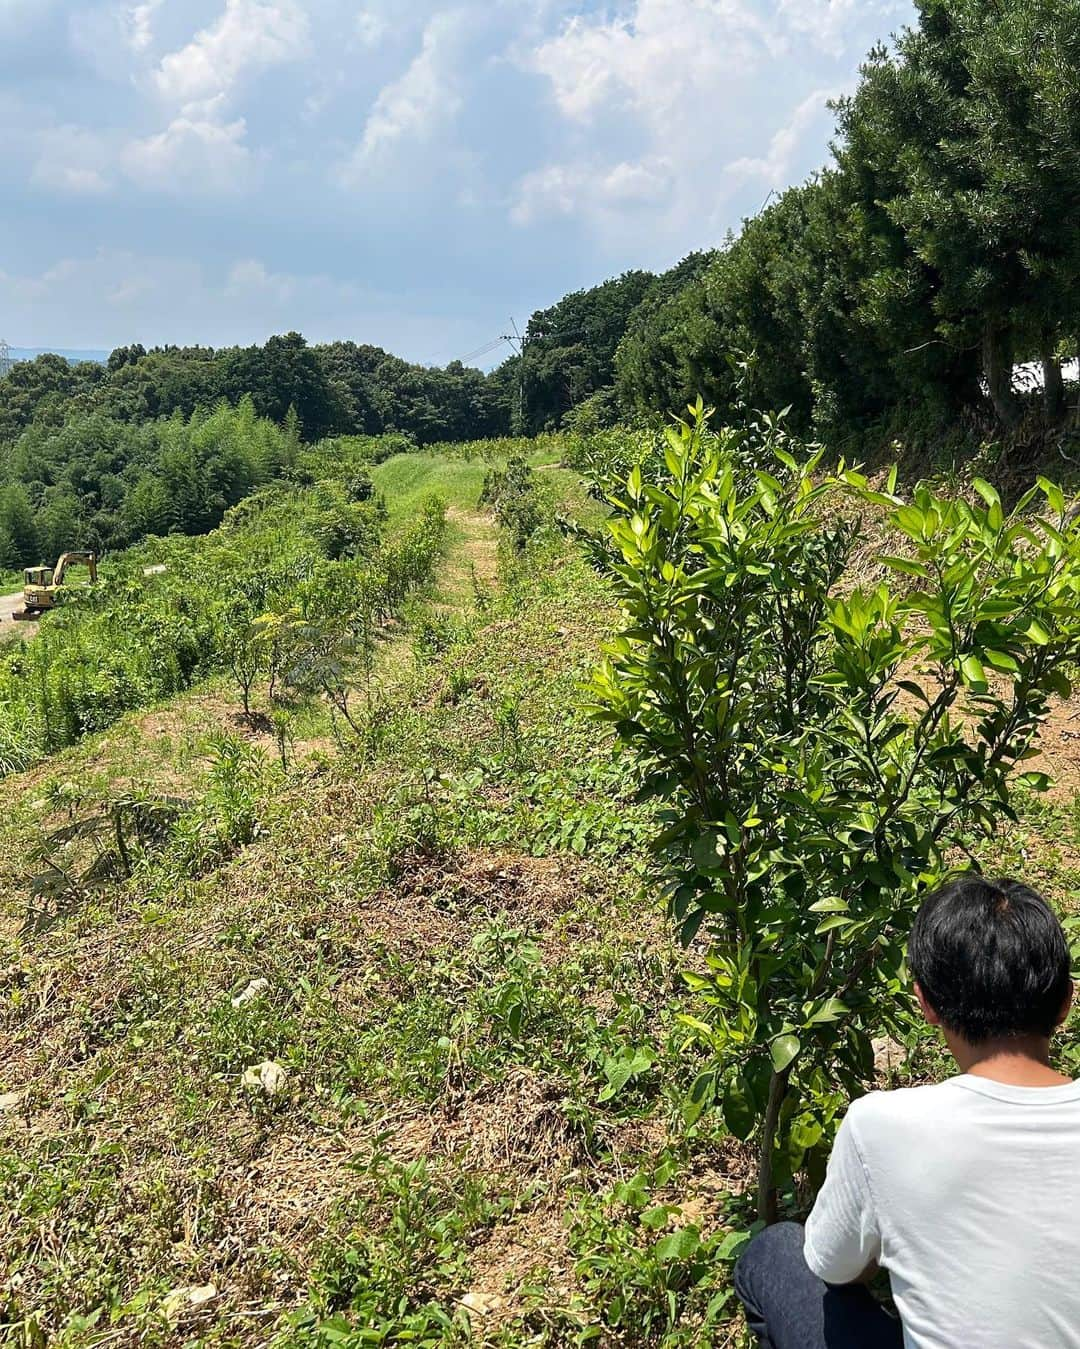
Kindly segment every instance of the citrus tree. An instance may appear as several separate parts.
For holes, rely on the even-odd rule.
[[[658,867],[684,941],[705,944],[704,966],[686,977],[699,998],[687,1029],[710,1053],[684,1107],[689,1121],[718,1104],[733,1135],[759,1143],[758,1216],[775,1218],[778,1191],[800,1168],[819,1176],[839,1114],[873,1079],[872,1035],[902,1031],[909,1012],[903,968],[906,934],[919,896],[1014,810],[1013,793],[1047,785],[1042,772],[1025,771],[1053,696],[1070,693],[1067,671],[1080,652],[1080,534],[1060,490],[1045,481],[1007,513],[992,486],[976,481],[972,501],[945,498],[921,484],[908,501],[895,494],[895,473],[881,492],[852,470],[823,473],[820,454],[798,449],[775,419],[713,433],[700,403],[689,420],[668,430],[662,463],[606,490],[613,511],[614,582],[626,623],[594,680],[595,708],[636,756],[645,794],[661,800],[662,829],[654,844]],[[847,578],[849,558],[866,516],[882,519],[891,544],[859,586]]]

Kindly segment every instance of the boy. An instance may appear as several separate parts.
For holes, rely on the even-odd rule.
[[[1060,924],[1041,896],[1015,880],[988,881],[972,873],[952,882],[925,899],[910,935],[908,960],[920,1006],[929,1024],[940,1027],[961,1074],[937,1085],[872,1094],[853,1102],[837,1135],[825,1183],[804,1229],[787,1222],[761,1232],[736,1266],[735,1286],[752,1328],[767,1349],[1057,1349],[1080,1349],[1080,1085],[1050,1068],[1050,1036],[1068,1015],[1072,997],[1068,947]],[[900,1321],[890,1317],[863,1286],[879,1265],[888,1270]]]

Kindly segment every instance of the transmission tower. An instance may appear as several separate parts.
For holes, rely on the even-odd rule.
[[[0,378],[5,377],[10,371],[14,362],[11,359],[9,346],[6,341],[0,338]]]

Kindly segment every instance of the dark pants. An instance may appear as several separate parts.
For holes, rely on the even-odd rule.
[[[902,1349],[903,1339],[899,1321],[890,1316],[863,1285],[830,1286],[811,1273],[803,1253],[803,1228],[795,1223],[782,1223],[763,1230],[751,1243],[734,1268],[734,1288],[746,1311],[749,1326],[766,1349]]]

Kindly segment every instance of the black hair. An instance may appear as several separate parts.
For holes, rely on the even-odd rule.
[[[1012,879],[989,880],[973,873],[956,878],[928,896],[921,905],[909,939],[908,964],[927,1001],[947,1029],[975,1045],[999,1037],[1034,1035],[1050,1037],[1055,1029],[1070,988],[1070,955],[1061,923],[1045,901],[1036,891]]]

